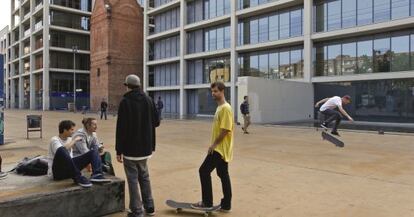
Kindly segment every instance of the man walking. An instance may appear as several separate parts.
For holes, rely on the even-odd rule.
[[[247,130],[251,122],[250,119],[249,109],[248,96],[244,96],[244,102],[240,105],[240,109],[243,116],[244,121],[244,125],[243,125],[242,129],[244,133],[245,134],[249,134],[249,132]]]
[[[107,120],[107,109],[108,105],[104,98],[103,97],[101,104],[100,109],[101,107],[101,114],[100,118],[102,121],[103,115],[105,116],[105,120]]]
[[[159,95],[158,100],[156,105],[159,116],[160,121],[162,118],[162,112],[164,105],[163,106],[163,101],[161,99],[161,95],[160,97]]]
[[[329,124],[333,121],[335,120],[335,124],[331,132],[334,135],[339,136],[337,129],[339,125],[342,118],[342,115],[346,116],[350,121],[353,121],[352,117],[343,109],[343,105],[347,105],[351,102],[351,98],[348,94],[342,97],[336,96],[330,98],[326,98],[322,100],[321,100],[315,104],[315,107],[319,107],[319,105],[323,103],[319,110],[324,116],[325,114],[325,119],[321,125],[322,128],[327,129]]]
[[[147,161],[155,150],[155,144],[156,132],[155,128],[159,126],[159,118],[154,101],[141,90],[141,83],[138,76],[132,74],[127,76],[124,84],[127,88],[128,92],[123,97],[119,105],[116,134],[116,145],[117,161],[124,164],[124,168],[126,175],[129,188],[130,202],[129,207],[132,212],[127,215],[130,217],[139,217],[143,216],[143,207],[146,214],[151,216],[155,214],[154,203],[152,195]],[[138,184],[139,183],[141,194],[139,193]]]
[[[226,102],[224,91],[225,91],[225,85],[221,82],[215,82],[211,84],[212,95],[218,106],[214,118],[212,129],[211,146],[209,147],[207,156],[199,169],[199,172],[202,190],[202,201],[191,205],[193,208],[202,210],[211,209],[213,206],[213,198],[211,177],[210,175],[213,170],[216,169],[218,175],[221,180],[224,198],[220,202],[222,212],[230,212],[231,208],[231,202],[232,194],[230,178],[228,171],[228,163],[232,160],[233,150],[233,134],[234,126],[233,113],[230,104]]]

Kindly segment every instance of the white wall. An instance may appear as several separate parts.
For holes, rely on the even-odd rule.
[[[242,124],[242,116],[239,108],[245,95],[249,95],[250,107],[250,112],[252,123],[275,123],[301,121],[313,119],[314,105],[314,93],[312,84],[310,83],[299,82],[283,80],[271,80],[262,78],[250,77],[238,77],[238,103],[237,107],[238,113],[238,121]]]

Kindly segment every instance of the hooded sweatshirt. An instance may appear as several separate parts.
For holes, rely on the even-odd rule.
[[[102,146],[99,141],[95,132],[90,135],[88,134],[84,128],[79,128],[72,136],[72,138],[80,137],[83,138],[74,144],[73,149],[73,156],[76,157],[86,153],[90,150],[95,149],[97,149]]]
[[[152,99],[139,89],[135,89],[126,93],[120,103],[118,113],[116,135],[116,143],[115,147],[117,155],[123,154],[126,159],[143,159],[152,155],[152,152],[155,151],[156,137],[156,132],[155,128],[159,126],[160,123],[158,113],[155,104]]]

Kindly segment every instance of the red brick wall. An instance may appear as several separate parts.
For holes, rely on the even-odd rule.
[[[137,74],[142,80],[143,70],[143,10],[135,0],[96,0],[91,19],[91,74],[90,78],[91,90],[91,94],[90,101],[92,110],[98,111],[102,98],[108,99],[109,111],[116,111],[120,101],[126,89],[123,85],[125,77],[129,74]],[[109,14],[104,7],[105,3],[111,5],[111,11]],[[100,72],[98,77],[98,67]]]

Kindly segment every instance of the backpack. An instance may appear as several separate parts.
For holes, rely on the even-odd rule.
[[[48,161],[46,157],[38,155],[39,156],[31,157],[33,158],[27,157],[23,158],[11,172],[15,170],[17,174],[33,176],[37,176],[46,175],[48,170]]]

